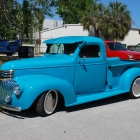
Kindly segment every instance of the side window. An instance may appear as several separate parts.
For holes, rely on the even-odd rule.
[[[82,47],[80,51],[79,56],[80,58],[84,57],[89,58],[100,57],[100,46],[98,45],[87,45],[83,47]]]

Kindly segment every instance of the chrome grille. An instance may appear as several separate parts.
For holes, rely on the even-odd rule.
[[[13,88],[15,85],[15,81],[12,79],[5,79],[7,80],[2,80],[0,83],[0,101],[1,103],[5,103],[6,101],[5,100],[7,96],[10,97],[12,97]]]

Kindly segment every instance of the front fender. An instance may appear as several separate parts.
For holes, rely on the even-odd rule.
[[[21,89],[21,95],[18,97],[13,99],[12,104],[12,105],[19,106],[23,109],[22,110],[29,108],[39,95],[46,91],[51,89],[59,91],[63,96],[64,97],[65,105],[71,104],[75,102],[76,102],[76,95],[72,85],[67,81],[63,79],[61,79],[57,77],[46,75],[30,75],[26,76],[18,77],[14,79],[20,87]]]
[[[120,89],[123,90],[128,90],[129,93],[131,86],[131,85],[133,81],[135,78],[140,76],[140,68],[131,68],[127,70],[126,70],[122,75],[120,79],[119,86]]]

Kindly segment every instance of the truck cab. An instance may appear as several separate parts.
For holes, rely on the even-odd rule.
[[[106,48],[103,40],[99,38],[94,37],[80,36],[68,36],[64,37],[55,38],[44,41],[47,46],[46,54],[42,57],[39,57],[17,60],[12,61],[4,63],[1,67],[0,72],[0,107],[8,110],[19,111],[28,109],[31,105],[35,105],[35,109],[38,114],[42,116],[50,115],[54,113],[60,98],[63,98],[65,106],[68,107],[94,101],[113,96],[120,94],[128,93],[131,98],[140,98],[140,92],[139,90],[140,86],[140,62],[127,60],[125,61],[117,57],[115,58],[106,58]]]

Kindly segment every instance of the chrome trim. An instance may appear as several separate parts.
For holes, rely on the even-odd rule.
[[[7,80],[2,80],[0,83],[0,103],[4,103],[2,104],[8,103],[12,101],[12,97],[13,89],[16,83],[13,79],[5,79]],[[7,95],[9,99],[7,101]]]
[[[136,78],[134,82],[133,83],[132,88],[132,92],[135,97],[140,97],[140,78]]]
[[[14,76],[14,70],[0,70],[0,79],[3,78],[1,79],[6,78],[13,78]]]
[[[17,107],[5,104],[0,103],[0,106],[1,108],[13,111],[20,112],[21,111],[21,107]]]

